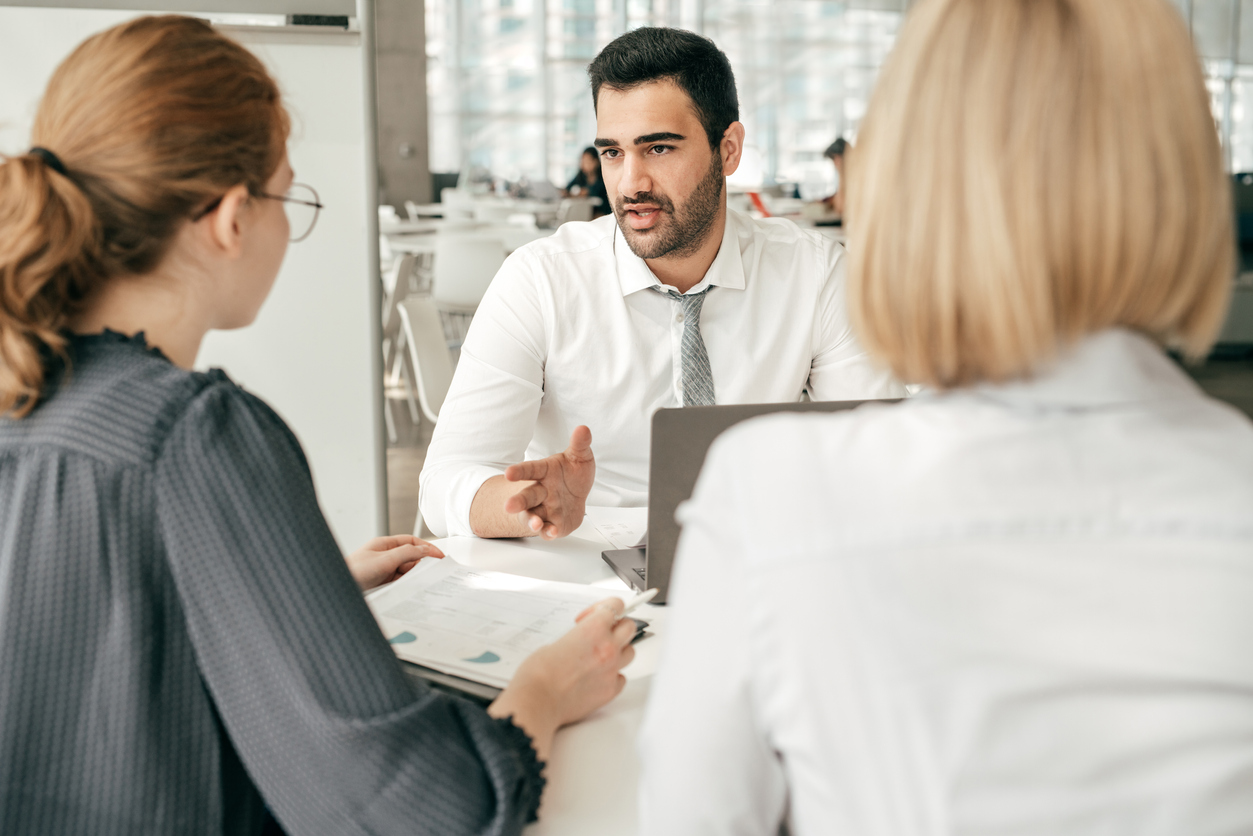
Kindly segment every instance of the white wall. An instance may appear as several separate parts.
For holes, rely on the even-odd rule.
[[[311,237],[291,246],[275,287],[254,325],[240,331],[211,333],[204,343],[197,365],[223,367],[233,379],[271,404],[294,429],[309,458],[322,507],[342,547],[351,549],[386,529],[385,454],[381,434],[381,378],[378,372],[378,292],[372,279],[377,237],[369,218],[374,214],[373,109],[365,94],[362,36],[355,32],[293,32],[288,28],[234,27],[223,30],[244,42],[267,63],[279,81],[295,124],[289,155],[299,181],[314,186],[326,206]],[[0,8],[0,152],[23,152],[29,145],[29,130],[42,90],[55,67],[80,40],[136,13],[87,9]]]

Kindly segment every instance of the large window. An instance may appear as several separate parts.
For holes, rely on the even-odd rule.
[[[556,0],[427,0],[428,70],[433,170],[466,172],[469,179],[547,180],[561,187],[575,171],[580,151],[594,140],[595,124],[585,66],[606,43],[627,30],[646,25],[680,26],[709,35],[726,52],[737,75],[742,120],[766,181],[830,178],[830,167],[820,154],[838,136],[854,137],[877,72],[892,44],[906,0]]]
[[[1211,96],[1211,107],[1222,138],[1227,169],[1234,172],[1253,172],[1253,0],[1173,0],[1189,20],[1197,48],[1201,55]]]
[[[619,34],[642,25],[680,26],[708,35],[728,54],[737,77],[742,119],[747,129],[751,166],[759,168],[764,182],[809,183],[816,192],[829,188],[832,171],[821,152],[839,135],[854,140],[871,90],[911,0],[426,0],[432,170],[463,172],[468,182],[547,181],[560,187],[574,174],[580,152],[596,135],[585,69],[598,50]],[[1190,24],[1204,64],[1214,114],[1230,171],[1253,171],[1253,0],[1172,0]]]

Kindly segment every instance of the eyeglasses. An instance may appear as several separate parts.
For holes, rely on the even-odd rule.
[[[312,232],[320,210],[325,207],[320,203],[317,193],[311,186],[293,183],[285,195],[275,195],[263,192],[254,196],[261,198],[282,201],[289,222],[290,232],[289,241],[293,243],[304,240]],[[193,222],[198,221],[218,208],[223,198],[219,197],[206,206],[192,217]]]
[[[293,183],[289,188],[286,194],[281,196],[262,193],[258,197],[282,201],[289,221],[290,233],[290,242],[298,242],[307,238],[314,228],[320,211],[323,207],[316,192],[311,186]]]

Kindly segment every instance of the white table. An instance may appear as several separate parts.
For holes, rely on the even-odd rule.
[[[421,204],[406,201],[404,207],[407,213],[411,216],[416,215],[419,217],[442,217],[445,211],[448,207],[443,203]]]
[[[580,723],[558,731],[546,771],[547,785],[537,822],[526,829],[527,836],[635,836],[637,829],[637,790],[639,770],[635,741],[664,634],[665,606],[644,605],[634,615],[650,622],[650,636],[636,644],[636,659],[624,671],[628,681],[623,691],[615,700]],[[445,538],[433,541],[445,554],[468,566],[548,580],[584,583],[618,592],[627,589],[600,556],[601,551],[612,547],[593,527],[590,519],[571,536],[550,543],[534,538],[523,540],[486,540],[462,537]]]
[[[380,234],[389,236],[399,235],[433,233],[445,227],[447,222],[431,219],[405,219],[397,218],[386,220],[380,219],[379,226]]]
[[[526,227],[509,225],[478,225],[472,228],[463,227],[454,229],[442,227],[452,233],[464,232],[476,235],[482,235],[500,239],[507,254],[533,241],[550,236],[554,233],[555,229]],[[393,253],[435,254],[437,234],[388,234],[386,238],[389,247]]]
[[[436,241],[435,236],[429,235],[415,236],[387,236],[387,244],[393,254],[405,254],[434,255],[436,250]]]

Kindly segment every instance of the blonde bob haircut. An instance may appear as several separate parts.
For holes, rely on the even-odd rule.
[[[921,0],[911,13],[878,82],[848,167],[849,314],[863,344],[904,381],[945,388],[1025,377],[1086,334],[1117,325],[1138,331],[1195,359],[1205,355],[1221,328],[1229,298],[1234,256],[1231,197],[1197,56],[1180,15],[1164,0]]]

